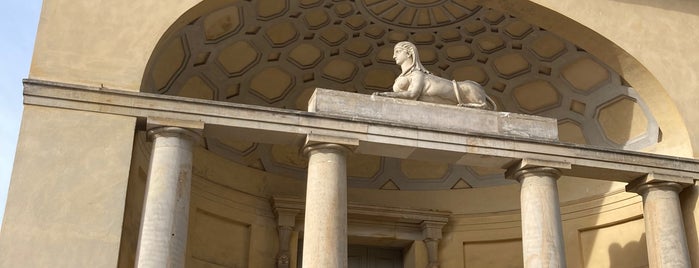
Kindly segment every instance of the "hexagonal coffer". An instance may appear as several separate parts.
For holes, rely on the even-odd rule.
[[[261,97],[267,102],[272,103],[282,99],[294,85],[294,77],[284,70],[276,67],[269,67],[254,75],[250,83],[250,88],[252,92]]]
[[[238,41],[222,49],[217,59],[220,65],[229,76],[239,76],[253,66],[259,60],[260,54],[251,44],[246,41]]]

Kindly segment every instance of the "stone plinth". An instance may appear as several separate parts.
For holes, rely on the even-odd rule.
[[[308,111],[320,114],[354,118],[407,126],[458,133],[473,133],[491,135],[503,135],[515,137],[550,140],[558,140],[557,119],[504,112],[498,112],[446,105],[428,103],[424,102],[353,93],[317,88],[309,102]]]

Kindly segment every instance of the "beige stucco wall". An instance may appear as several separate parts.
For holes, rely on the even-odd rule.
[[[46,0],[43,5],[29,78],[89,85],[138,91],[146,64],[155,46],[162,35],[179,16],[199,1],[193,0],[172,2],[164,4],[160,1],[90,1]]]
[[[25,106],[13,173],[0,240],[0,267],[113,267],[117,262],[129,168],[135,123],[135,119],[124,117],[32,106]]]

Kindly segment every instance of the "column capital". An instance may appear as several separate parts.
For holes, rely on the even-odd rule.
[[[197,144],[203,141],[204,122],[198,121],[181,120],[156,117],[149,117],[146,124],[147,134],[148,138],[152,140],[153,138],[163,136],[170,136],[179,135],[188,137]]]
[[[561,174],[561,169],[571,169],[571,164],[567,162],[535,159],[523,159],[508,167],[505,173],[505,178],[520,181],[523,176],[532,175],[537,175],[546,174],[551,177],[559,178]]]
[[[423,231],[424,240],[440,240],[442,237],[442,229],[445,224],[446,226],[446,222],[434,221],[422,221],[421,223],[422,233]]]
[[[346,153],[353,151],[359,146],[359,141],[358,139],[343,137],[323,135],[315,134],[311,133],[307,135],[306,140],[302,148],[303,155],[308,155],[309,152],[313,150],[326,148],[331,149],[340,150]]]
[[[302,212],[303,211],[299,209],[279,208],[275,208],[274,211],[277,217],[277,223],[279,227],[285,226],[294,227],[295,225],[296,220],[296,216]]]
[[[662,189],[671,190],[679,193],[683,189],[693,184],[694,180],[693,178],[684,177],[655,173],[650,173],[632,181],[627,184],[626,189],[627,192],[634,192],[643,195],[651,189]]]

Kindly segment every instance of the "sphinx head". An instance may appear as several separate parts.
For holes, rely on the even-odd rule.
[[[413,43],[407,41],[403,41],[398,43],[394,46],[394,53],[393,57],[397,64],[402,66],[406,62],[410,64],[410,67],[404,70],[400,75],[404,75],[414,71],[421,71],[427,73],[429,73],[422,64],[420,60],[419,55],[417,48]]]

